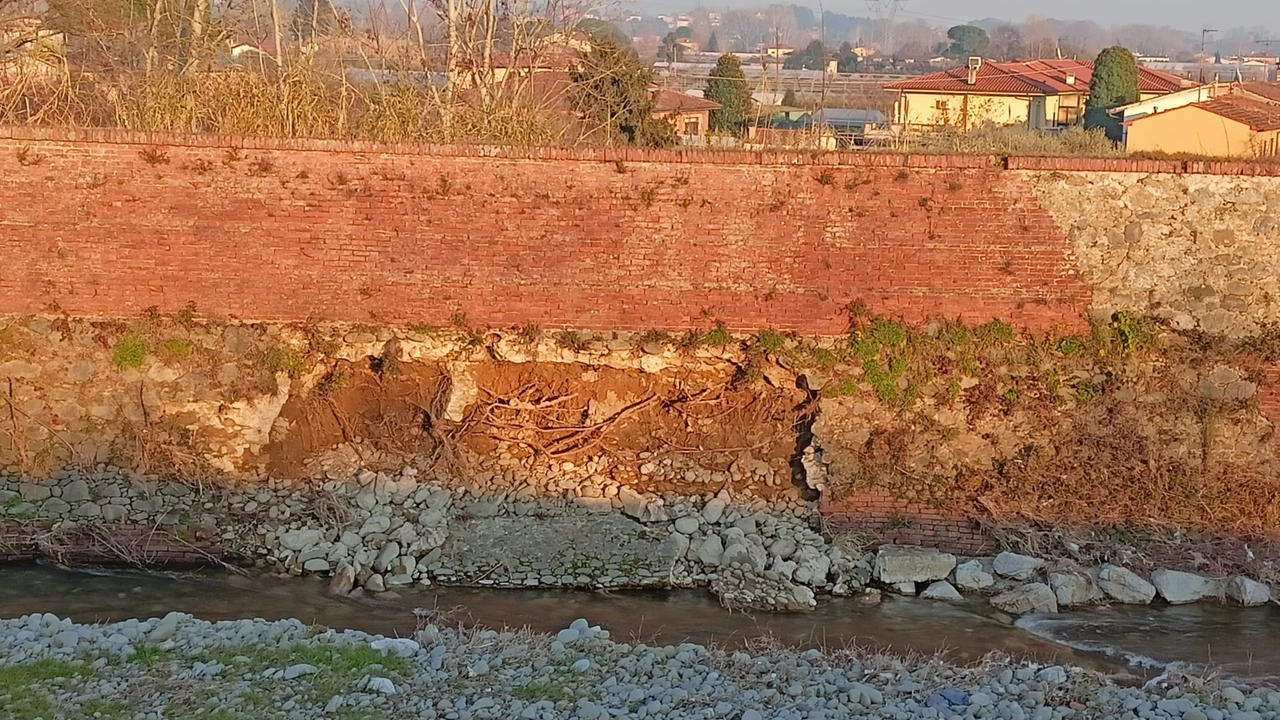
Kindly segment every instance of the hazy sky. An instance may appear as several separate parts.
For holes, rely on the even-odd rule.
[[[1227,0],[1223,2],[1200,0],[1072,0],[1068,3],[1057,0],[905,0],[900,11],[903,17],[921,17],[939,22],[971,20],[988,17],[1021,20],[1030,14],[1067,19],[1092,20],[1105,26],[1122,23],[1140,23],[1172,26],[1189,30],[1208,28],[1222,29],[1241,26],[1269,26],[1280,38],[1280,0]],[[836,0],[823,6],[833,11],[849,14],[866,14],[866,3],[855,0]]]
[[[1066,2],[1062,0],[904,0],[900,16],[903,20],[917,18],[941,25],[992,17],[1020,21],[1031,14],[1068,20],[1092,20],[1104,26],[1127,23],[1166,25],[1190,31],[1206,28],[1222,29],[1244,26],[1259,26],[1270,29],[1274,38],[1280,39],[1280,0],[1070,0]],[[794,3],[817,9],[820,0],[700,0],[633,0],[633,4],[648,8],[667,10],[686,10],[699,4],[709,8],[762,6],[774,2]],[[855,16],[871,16],[866,0],[822,0],[823,9]]]

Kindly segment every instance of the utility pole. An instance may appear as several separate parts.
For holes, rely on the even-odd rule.
[[[875,14],[877,26],[883,26],[884,48],[885,55],[892,55],[895,49],[893,45],[893,28],[897,13],[907,0],[867,0],[867,5]]]
[[[1207,38],[1210,34],[1218,32],[1216,29],[1202,29],[1202,36],[1200,50],[1200,63],[1199,82],[1204,83],[1205,79],[1204,63]]]

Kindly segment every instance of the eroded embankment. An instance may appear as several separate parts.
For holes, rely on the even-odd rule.
[[[713,585],[729,603],[809,607],[816,592],[853,592],[869,581],[872,561],[862,551],[884,542],[908,542],[979,556],[1007,546],[1088,566],[1118,559],[1136,567],[1174,566],[1274,580],[1272,543],[1222,545],[1219,539],[1270,535],[1280,512],[1271,412],[1274,351],[1267,335],[1240,341],[1176,332],[1139,317],[1119,313],[1087,335],[1019,335],[1000,321],[974,327],[940,320],[914,329],[854,308],[847,337],[801,338],[766,332],[739,338],[713,325],[684,335],[475,330],[460,317],[452,328],[245,324],[204,320],[192,308],[171,318],[151,312],[134,321],[86,321],[57,316],[8,318],[0,331],[1,449],[5,461],[4,514],[17,521],[162,524],[200,529],[189,538],[220,537],[232,550],[291,572],[331,572],[346,589],[412,582],[603,587]],[[39,539],[55,551],[66,536],[44,535]],[[1060,529],[1094,527],[1089,537]]]

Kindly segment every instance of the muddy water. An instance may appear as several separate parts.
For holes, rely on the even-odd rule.
[[[581,616],[610,630],[616,639],[666,644],[685,641],[736,646],[768,634],[789,645],[838,647],[849,643],[901,653],[944,653],[954,662],[971,662],[994,650],[1047,662],[1070,663],[1139,678],[1155,677],[1167,662],[1213,663],[1223,674],[1262,681],[1280,674],[1280,647],[1272,641],[1280,626],[1280,611],[1274,608],[1243,610],[1211,606],[1102,609],[1050,618],[1024,618],[1016,627],[1000,622],[981,599],[957,605],[889,596],[878,606],[868,608],[850,600],[827,600],[816,612],[802,615],[757,615],[725,612],[707,593],[694,591],[604,594],[565,591],[440,589],[400,591],[375,598],[340,598],[327,594],[324,581],[312,578],[245,577],[217,574],[179,576],[125,572],[77,572],[41,567],[0,568],[0,618],[46,611],[81,622],[102,622],[134,617],[156,617],[177,609],[210,620],[258,617],[271,620],[291,617],[332,627],[405,635],[413,632],[415,606],[454,612],[459,621],[497,628],[527,626],[539,631],[557,631]]]

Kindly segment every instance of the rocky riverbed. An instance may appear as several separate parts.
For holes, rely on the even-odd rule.
[[[966,558],[928,548],[888,545],[870,552],[865,540],[824,534],[816,505],[796,492],[770,500],[722,487],[698,495],[640,492],[605,476],[596,465],[539,468],[502,454],[465,482],[410,466],[395,474],[362,471],[343,477],[298,481],[271,480],[251,486],[190,486],[103,467],[90,474],[59,472],[46,479],[0,478],[0,506],[7,517],[62,529],[84,525],[107,529],[122,522],[172,528],[176,538],[192,533],[216,536],[229,553],[283,574],[318,574],[329,578],[336,594],[382,593],[409,586],[454,585],[519,588],[710,588],[728,608],[780,611],[812,611],[820,595],[858,596],[876,603],[882,590],[940,600],[959,600],[962,593],[985,595],[994,607],[1012,616],[1106,603],[1148,604],[1156,600],[1173,604],[1219,599],[1250,607],[1273,601],[1269,585],[1245,576],[1212,577],[1165,568],[1145,576],[1118,564],[1090,565],[1005,552],[989,557]],[[724,473],[725,481],[760,476],[768,469],[743,461]],[[678,473],[680,469],[649,462],[640,468],[643,475]]]
[[[46,613],[0,621],[0,705],[6,716],[22,720],[57,717],[154,718],[212,717],[227,720],[271,718],[582,718],[727,718],[734,720],[849,718],[1156,718],[1258,720],[1280,717],[1280,692],[1221,684],[1169,674],[1138,688],[1115,686],[1104,677],[1079,668],[1040,665],[994,656],[967,668],[949,665],[936,658],[905,659],[850,650],[800,652],[761,642],[747,651],[710,649],[692,644],[656,647],[614,641],[607,632],[581,619],[555,634],[443,627],[424,620],[412,637],[395,638],[307,625],[297,620],[204,622],[176,612],[161,618],[82,626]]]

